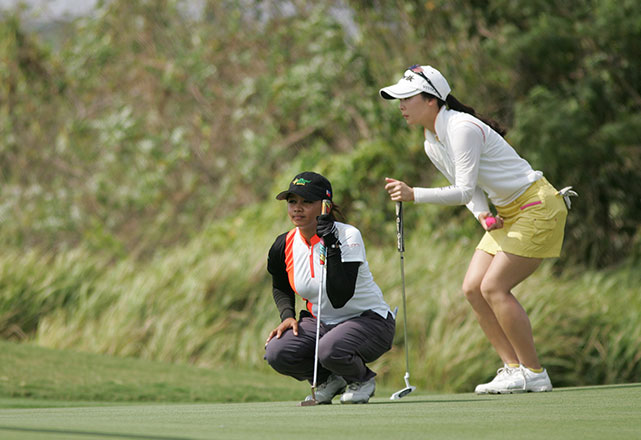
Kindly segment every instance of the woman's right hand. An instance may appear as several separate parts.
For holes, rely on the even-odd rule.
[[[414,201],[414,193],[413,188],[406,184],[405,182],[391,178],[386,177],[385,179],[386,183],[385,188],[388,192],[392,201],[400,201],[400,202],[404,201],[408,202],[410,201]]]
[[[266,346],[275,336],[278,340],[287,329],[291,328],[294,335],[298,337],[298,321],[294,318],[288,318],[280,323],[280,325],[270,332],[266,340]]]

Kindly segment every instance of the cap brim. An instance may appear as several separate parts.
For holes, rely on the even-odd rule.
[[[397,83],[397,84],[380,89],[379,93],[382,98],[389,100],[398,99],[402,99],[411,97],[421,93],[422,91],[415,88],[402,83]]]
[[[321,200],[324,198],[321,196],[319,196],[309,191],[294,189],[296,190],[289,190],[283,191],[276,196],[276,200],[287,200],[290,194],[294,194],[304,198],[305,200],[314,201]],[[325,198],[331,199],[329,196]]]

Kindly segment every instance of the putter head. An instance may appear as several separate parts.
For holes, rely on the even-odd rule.
[[[308,400],[301,401],[298,406],[313,406],[318,405],[315,394],[315,387],[314,385],[311,389],[312,393],[312,399]]]
[[[409,386],[407,387],[402,389],[393,394],[390,398],[390,400],[398,400],[404,397],[414,391],[417,388],[414,386]]]
[[[316,400],[312,399],[313,400],[309,400],[301,401],[298,406],[304,407],[309,406],[313,406],[318,405],[318,402]]]

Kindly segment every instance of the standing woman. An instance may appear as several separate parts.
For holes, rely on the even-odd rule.
[[[450,94],[451,89],[445,77],[433,67],[416,65],[407,69],[398,83],[380,90],[381,97],[388,100],[399,99],[401,112],[408,124],[423,126],[425,136],[424,149],[429,158],[450,182],[450,186],[434,188],[411,187],[401,180],[387,178],[385,187],[393,201],[400,201],[446,205],[466,205],[486,231],[472,257],[463,282],[463,291],[474,311],[482,329],[504,364],[491,382],[478,385],[474,391],[479,394],[552,391],[552,385],[546,370],[540,364],[535,347],[530,321],[524,309],[512,293],[512,289],[532,274],[544,258],[559,257],[561,249],[567,212],[563,196],[543,176],[542,172],[534,170],[504,139],[505,130],[495,122],[479,118],[473,109],[462,104]],[[487,197],[498,211],[497,217],[491,217]]]
[[[303,172],[294,177],[288,189],[278,194],[277,200],[287,200],[287,213],[295,228],[278,236],[268,253],[268,270],[272,277],[273,296],[282,322],[267,336],[265,360],[279,373],[312,383],[313,379],[318,308],[318,296],[321,271],[319,261],[321,237],[327,249],[326,266],[326,279],[322,289],[318,354],[319,365],[317,375],[319,385],[315,394],[317,402],[329,404],[335,396],[341,394],[340,403],[367,403],[375,390],[375,372],[366,366],[391,348],[395,330],[395,319],[370,271],[361,234],[356,227],[337,221],[341,212],[333,202],[329,214],[321,215],[321,200],[326,199],[332,201],[332,188],[330,182],[319,173]],[[301,311],[299,321],[295,316],[295,298],[297,294],[306,302],[306,309]],[[310,394],[306,400],[314,398]]]

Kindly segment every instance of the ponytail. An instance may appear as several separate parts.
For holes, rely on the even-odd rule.
[[[479,119],[491,127],[491,128],[502,136],[503,136],[507,133],[507,129],[502,126],[501,124],[494,120],[481,117],[477,115],[474,109],[461,103],[453,95],[449,94],[446,99],[446,103],[449,109],[467,113],[472,115]]]
[[[437,99],[439,108],[447,104],[447,108],[453,110],[470,114],[483,122],[489,126],[500,135],[504,137],[508,130],[498,122],[492,119],[485,118],[477,115],[473,108],[463,104],[450,94],[447,96],[445,101],[425,92],[422,92],[422,96]]]

